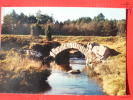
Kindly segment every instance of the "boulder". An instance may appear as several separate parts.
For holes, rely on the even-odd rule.
[[[101,59],[105,59],[111,55],[110,50],[108,47],[104,46],[100,46],[99,49],[98,53],[101,57]]]
[[[92,52],[94,52],[96,56],[100,59],[105,59],[111,55],[110,50],[108,47],[100,45],[101,46],[94,46],[92,50]]]
[[[100,46],[94,46],[92,50],[92,52],[96,55],[98,55],[98,52],[100,48]]]
[[[82,72],[79,70],[71,70],[66,73],[76,74],[80,74]]]

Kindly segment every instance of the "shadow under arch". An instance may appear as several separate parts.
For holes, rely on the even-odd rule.
[[[70,58],[83,58],[84,60],[85,56],[85,55],[77,49],[73,48],[68,48],[70,49],[66,49],[58,53],[55,57],[55,64],[59,67],[61,67],[64,71],[68,71],[73,69],[72,68],[70,65]]]

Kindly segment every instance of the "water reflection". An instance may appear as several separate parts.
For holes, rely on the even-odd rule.
[[[53,68],[51,76],[48,79],[48,81],[50,85],[53,88],[49,91],[44,93],[44,94],[53,95],[102,95],[104,94],[100,86],[92,79],[87,76],[86,72],[83,71],[83,70],[85,66],[85,60],[83,59],[70,59],[70,66],[69,64],[65,64],[59,65],[55,64],[55,65],[53,64],[52,68]],[[82,72],[79,74],[73,74],[67,73],[68,70],[72,70],[70,69],[78,69]]]
[[[85,61],[85,59],[81,58],[83,59],[78,58],[80,59],[76,58],[78,59],[73,58],[72,60],[72,57],[69,61],[69,63],[63,64],[57,64],[56,62],[52,62],[51,65],[52,70],[65,71],[66,72],[73,69],[75,70],[80,69],[78,70],[82,71],[86,64]],[[79,67],[79,65],[80,65],[80,66]]]
[[[61,64],[59,65],[55,63],[53,63],[52,65],[51,63],[52,70],[63,71],[68,72],[66,71],[72,70],[72,66],[71,68],[70,64]]]

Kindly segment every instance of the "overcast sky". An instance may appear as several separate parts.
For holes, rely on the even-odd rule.
[[[3,16],[11,12],[14,9],[19,15],[22,12],[27,15],[35,15],[39,9],[40,11],[41,9],[42,14],[47,14],[51,16],[53,16],[54,19],[59,21],[63,21],[62,22],[69,19],[72,20],[79,19],[77,18],[84,17],[89,17],[94,18],[95,15],[96,17],[99,13],[103,13],[104,16],[105,14],[105,18],[110,19],[118,19],[116,20],[122,19],[126,19],[126,9],[116,8],[97,8],[81,7],[2,7],[2,19],[3,17]]]

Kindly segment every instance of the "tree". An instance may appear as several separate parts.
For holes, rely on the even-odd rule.
[[[105,20],[103,24],[102,33],[103,36],[116,36],[117,34],[117,30],[118,32],[116,25],[116,20]]]
[[[36,18],[38,23],[41,21],[41,17],[42,13],[41,15],[41,10],[38,10],[36,14]]]
[[[13,32],[12,33],[12,28],[13,26],[11,24],[11,19],[12,19],[10,15],[8,14],[4,16],[3,21],[2,30],[2,34],[12,34]]]
[[[92,21],[93,20],[89,17],[82,17],[77,20],[76,21],[77,24],[82,23],[87,23]]]
[[[91,21],[93,22],[91,22],[88,24],[86,29],[87,33],[90,33],[87,35],[94,36],[101,36],[102,24],[101,22]]]
[[[3,19],[4,24],[3,22],[3,28],[6,28],[1,31],[3,32],[7,32],[4,34],[17,34],[16,29],[17,31],[16,25],[17,27],[18,19],[18,15],[13,9],[11,13],[4,16],[4,21]]]
[[[28,25],[29,24],[32,24],[37,23],[37,20],[35,16],[34,15],[30,15],[27,20]]]
[[[71,22],[69,18],[68,20],[64,21],[64,25],[65,24],[69,25]]]
[[[53,18],[51,16],[44,14],[41,13],[41,10],[39,10],[38,12],[37,10],[36,16],[37,22],[40,24],[52,23],[53,22]]]
[[[118,31],[117,35],[122,36],[126,36],[126,20],[118,20],[116,23],[118,24],[116,25],[118,29]]]
[[[61,29],[60,24],[58,21],[55,21],[55,23],[51,25],[52,30],[50,31],[54,34],[52,35],[59,35],[60,33],[60,27]]]
[[[10,15],[12,19],[13,20],[11,20],[13,24],[17,24],[18,20],[18,14],[14,11],[16,10],[12,10],[12,13],[11,11]]]
[[[51,29],[50,25],[48,25],[45,30],[46,39],[49,41],[51,41],[52,33],[51,34]]]
[[[97,15],[99,16],[94,17],[94,19],[92,20],[96,21],[101,22],[105,21],[105,16],[101,13],[99,14]]]
[[[40,27],[38,23],[35,24],[32,24],[31,27],[31,35],[34,36],[39,36],[41,33],[41,25]]]
[[[20,15],[18,15],[18,19],[20,24],[28,23],[27,22],[27,17],[28,16],[24,15],[24,13],[20,13]]]
[[[116,36],[118,31],[118,29],[116,25],[116,20],[110,20],[111,28],[112,31],[111,32],[110,36]]]

